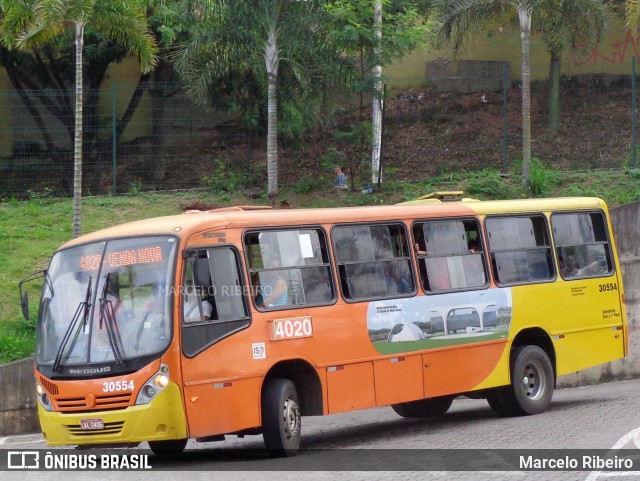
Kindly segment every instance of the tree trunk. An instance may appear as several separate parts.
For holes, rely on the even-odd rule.
[[[84,23],[77,23],[75,27],[75,122],[74,149],[74,172],[73,195],[73,218],[72,233],[73,239],[81,235],[81,207],[82,185],[82,145],[83,123],[83,48]]]
[[[531,183],[531,114],[530,91],[530,33],[531,25],[532,7],[525,5],[521,5],[518,10],[520,23],[522,50],[522,62],[521,66],[522,86],[522,146],[523,150],[522,169],[522,186],[528,193]]]
[[[277,202],[278,188],[278,160],[277,137],[277,82],[279,58],[276,29],[274,24],[269,24],[268,38],[265,48],[265,59],[268,81],[268,90],[267,94],[268,104],[267,159],[268,189],[268,196],[270,200],[272,208],[275,208]]]
[[[560,87],[561,65],[561,57],[560,52],[554,48],[550,50],[549,82],[548,91],[549,99],[548,122],[548,128],[553,131],[557,131],[559,125],[560,105]]]
[[[383,101],[382,82],[381,78],[382,72],[381,60],[382,50],[382,0],[374,0],[374,31],[375,39],[374,56],[377,65],[373,68],[374,82],[374,93],[372,107],[372,150],[371,171],[372,187],[379,186],[380,180],[380,165],[382,134],[382,119]]]

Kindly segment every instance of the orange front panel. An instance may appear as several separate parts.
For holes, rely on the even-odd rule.
[[[249,428],[260,426],[260,408],[259,404],[261,383],[260,377],[224,382],[204,382],[185,386],[185,400],[190,436],[199,437],[229,433]]]
[[[371,362],[327,367],[327,374],[329,413],[333,413],[366,408],[375,407],[375,400],[373,366]]]
[[[506,346],[506,342],[494,342],[478,345],[470,345],[426,353],[422,355],[425,368],[424,373],[424,385],[426,397],[431,397],[470,391],[487,377],[495,367]]]
[[[423,375],[422,358],[419,354],[414,356],[401,356],[375,361],[374,362],[374,368],[376,404],[380,406],[424,398],[423,387]]]

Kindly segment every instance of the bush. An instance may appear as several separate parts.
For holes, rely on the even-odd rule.
[[[470,174],[465,189],[467,194],[488,198],[499,199],[513,198],[518,196],[501,175],[498,171],[487,169],[480,172]]]
[[[291,190],[298,194],[308,194],[316,190],[326,187],[326,179],[322,176],[314,177],[305,175],[300,177],[296,183],[292,185]]]
[[[203,176],[202,182],[214,192],[233,192],[247,186],[249,178],[247,173],[238,171],[237,164],[233,164],[221,159],[215,159],[214,162],[215,166],[210,176]]]

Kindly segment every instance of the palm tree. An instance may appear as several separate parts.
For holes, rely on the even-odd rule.
[[[444,15],[439,35],[441,39],[452,40],[454,49],[458,51],[462,48],[465,37],[472,32],[496,19],[510,20],[517,12],[520,33],[522,54],[521,63],[522,91],[523,187],[528,191],[530,184],[531,142],[530,86],[530,62],[529,47],[533,20],[533,31],[542,33],[551,57],[549,71],[549,128],[557,129],[559,113],[559,84],[562,52],[569,46],[574,47],[596,43],[602,36],[609,14],[606,0],[439,0]]]
[[[451,40],[455,51],[460,51],[467,35],[478,28],[496,18],[507,18],[514,13],[518,14],[521,39],[521,70],[522,92],[522,185],[528,192],[531,182],[531,121],[530,98],[530,41],[532,16],[534,7],[540,0],[439,0],[442,11],[442,23],[437,36],[442,40]]]
[[[267,162],[268,194],[272,207],[276,205],[278,190],[278,86],[281,63],[285,61],[292,76],[304,88],[313,84],[308,77],[310,65],[317,64],[312,69],[317,75],[320,64],[332,61],[322,20],[323,12],[318,3],[313,1],[275,0],[254,1],[250,0],[201,0],[190,3],[190,7],[195,20],[191,39],[184,44],[176,60],[176,65],[196,99],[203,103],[208,101],[211,87],[223,79],[252,77],[266,87],[267,109]]]
[[[59,35],[69,30],[73,31],[75,39],[75,109],[74,154],[73,220],[72,233],[73,237],[79,237],[81,230],[82,162],[83,106],[83,48],[85,27],[89,24],[96,30],[125,46],[130,53],[139,56],[142,72],[150,71],[155,66],[157,49],[155,41],[148,31],[143,3],[126,0],[85,0],[81,2],[70,0],[2,0],[2,6],[5,16],[2,27],[5,42],[8,46],[26,49],[48,42]]]

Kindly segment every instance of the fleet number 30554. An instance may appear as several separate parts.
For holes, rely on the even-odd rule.
[[[124,380],[119,381],[103,382],[103,392],[134,391],[134,381]]]

